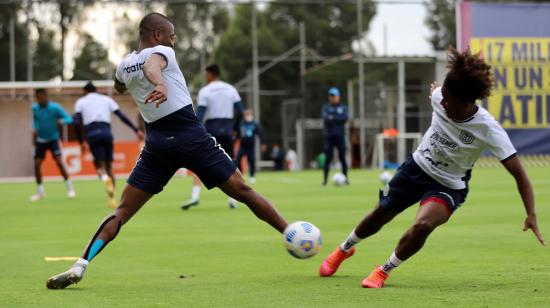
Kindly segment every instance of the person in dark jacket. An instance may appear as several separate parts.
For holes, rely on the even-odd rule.
[[[333,156],[333,150],[335,146],[338,150],[339,157],[342,167],[342,172],[346,177],[346,184],[349,184],[347,174],[347,163],[345,157],[346,151],[345,130],[345,126],[348,119],[348,107],[340,102],[340,90],[334,87],[329,89],[328,93],[329,103],[324,105],[322,108],[322,116],[324,124],[324,150],[326,157],[326,159],[323,170],[323,185],[326,185],[330,166]]]

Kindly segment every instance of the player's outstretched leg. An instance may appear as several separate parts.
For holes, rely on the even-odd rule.
[[[424,203],[419,210],[415,222],[411,228],[407,230],[400,240],[395,250],[385,264],[374,269],[369,276],[362,281],[362,286],[366,288],[381,288],[392,270],[400,265],[404,261],[412,256],[421,249],[429,235],[434,229],[448,220],[452,212],[445,202],[443,200],[434,202],[432,201]]]
[[[85,270],[89,262],[102,251],[105,246],[116,237],[122,225],[126,223],[151,197],[152,195],[130,185],[127,185],[122,193],[121,202],[118,208],[111,214],[106,217],[103,221],[87,246],[84,253],[74,265],[68,270],[52,277],[48,279],[46,284],[48,289],[62,289],[72,284],[78,283],[82,278]]]
[[[328,277],[333,275],[338,269],[342,262],[353,255],[355,251],[354,246],[362,240],[378,232],[382,227],[384,225],[393,219],[398,213],[394,211],[384,209],[378,205],[371,213],[366,216],[350,234],[347,239],[338,246],[323,262],[320,267],[319,271],[320,277]]]
[[[231,176],[227,182],[219,186],[220,189],[229,196],[247,205],[257,217],[265,221],[278,231],[282,233],[288,224],[284,218],[279,214],[271,202],[255,191],[249,186],[245,182],[240,172],[237,169],[234,174]]]

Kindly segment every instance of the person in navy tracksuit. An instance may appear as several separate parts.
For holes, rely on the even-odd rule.
[[[262,152],[265,151],[266,147],[264,143],[263,134],[260,124],[254,121],[253,113],[251,109],[246,109],[244,112],[244,121],[242,121],[239,129],[240,145],[239,150],[237,156],[237,160],[240,170],[243,170],[241,163],[243,156],[246,156],[248,161],[249,175],[250,175],[249,182],[251,183],[255,183],[255,151],[256,137],[258,137],[260,141]]]
[[[342,172],[346,177],[346,184],[349,184],[347,177],[347,163],[345,157],[346,151],[345,130],[345,126],[348,119],[348,107],[340,102],[340,90],[334,87],[329,89],[328,93],[330,102],[322,107],[322,115],[324,126],[324,150],[326,158],[324,169],[323,185],[326,185],[330,166],[333,156],[333,149],[335,146],[338,150],[339,157],[342,167]]]

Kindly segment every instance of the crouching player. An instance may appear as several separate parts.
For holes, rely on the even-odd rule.
[[[450,69],[441,88],[432,83],[431,105],[433,109],[432,122],[417,150],[402,166],[380,195],[380,200],[375,209],[362,220],[345,241],[326,258],[320,268],[320,275],[324,277],[331,276],[336,272],[343,261],[354,254],[354,245],[376,233],[397,215],[410,206],[420,201],[420,206],[415,221],[402,237],[388,260],[381,266],[374,269],[369,276],[362,281],[362,286],[366,288],[381,288],[391,271],[419,251],[430,234],[440,225],[444,224],[466,199],[471,170],[479,156],[487,149],[497,156],[510,174],[514,177],[527,214],[523,230],[531,229],[541,244],[546,244],[538,228],[532,187],[525,171],[507,134],[489,112],[474,102],[489,97],[493,81],[491,74],[491,67],[478,55],[472,55],[469,50],[460,53],[454,49],[450,49],[448,68]]]

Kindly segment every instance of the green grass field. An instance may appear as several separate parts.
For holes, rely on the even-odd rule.
[[[44,256],[79,256],[101,220],[109,211],[100,181],[77,181],[77,199],[70,200],[65,197],[64,183],[46,182],[47,198],[35,204],[27,200],[34,191],[34,184],[0,184],[0,307],[31,306],[101,307],[112,306],[152,307],[157,306],[309,307],[330,306],[347,307],[386,306],[390,307],[419,306],[517,307],[550,305],[550,248],[539,245],[532,234],[522,232],[524,210],[512,177],[501,169],[475,169],[468,200],[446,225],[439,228],[429,239],[424,249],[393,272],[384,289],[376,290],[361,289],[360,283],[373,267],[387,259],[401,235],[413,220],[417,207],[411,207],[373,237],[361,243],[355,256],[347,261],[333,278],[318,278],[318,268],[323,258],[346,237],[355,225],[375,204],[379,186],[378,171],[354,171],[350,177],[352,185],[348,187],[320,187],[321,173],[316,171],[296,173],[261,173],[254,187],[273,201],[288,221],[305,220],[315,223],[322,231],[325,244],[319,255],[307,260],[295,260],[284,250],[281,235],[259,220],[244,206],[236,210],[229,210],[224,196],[217,190],[203,192],[200,206],[184,213],[178,204],[190,195],[190,178],[174,178],[160,195],[156,196],[123,228],[115,241],[109,244],[89,267],[82,282],[65,290],[46,290],[45,283],[48,277],[66,269],[72,262],[45,262]],[[528,170],[535,188],[540,229],[550,240],[550,179],[546,168]]]

